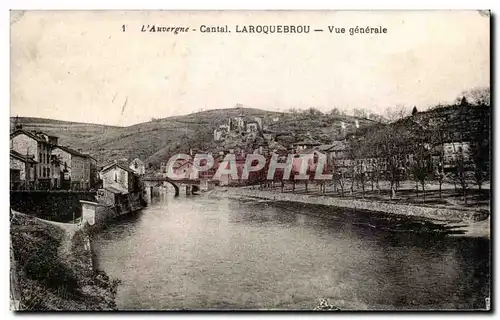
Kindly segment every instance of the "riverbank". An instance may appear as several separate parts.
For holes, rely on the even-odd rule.
[[[389,203],[357,199],[345,199],[328,196],[287,193],[255,189],[255,187],[227,187],[215,189],[209,192],[214,195],[226,196],[239,199],[246,198],[260,199],[281,202],[292,202],[304,204],[319,205],[363,211],[377,212],[379,213],[424,219],[448,228],[454,228],[456,231],[465,236],[490,238],[490,221],[489,216],[485,217],[480,213],[476,211],[457,210],[444,208],[437,208],[420,206],[407,204]]]
[[[18,311],[47,311],[96,310],[116,310],[115,299],[117,282],[112,280],[103,272],[93,267],[90,240],[87,233],[73,224],[58,223],[44,220],[17,212],[12,211],[11,218],[11,277],[14,281],[15,286],[11,289],[14,294]]]

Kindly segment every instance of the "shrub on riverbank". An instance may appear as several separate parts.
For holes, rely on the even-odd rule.
[[[61,227],[39,219],[20,214],[14,214],[11,219],[11,241],[13,253],[11,260],[13,257],[11,272],[16,279],[17,288],[10,288],[16,292],[21,305],[20,309],[24,311],[51,310],[111,310],[115,308],[114,299],[117,283],[109,279],[102,271],[92,271],[92,267],[81,252],[77,254],[79,250],[84,250],[82,243],[72,246],[66,242],[74,240]],[[61,246],[72,248],[66,257],[61,256]]]

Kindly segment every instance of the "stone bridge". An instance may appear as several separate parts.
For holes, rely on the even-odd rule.
[[[200,189],[200,180],[195,180],[187,179],[175,180],[165,177],[158,177],[144,176],[142,180],[146,189],[151,190],[152,188],[162,186],[166,182],[170,184],[174,187],[175,192],[175,196],[179,196],[181,187],[184,187],[186,191],[186,195],[193,194]]]

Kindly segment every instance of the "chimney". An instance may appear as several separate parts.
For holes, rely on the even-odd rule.
[[[22,125],[20,121],[18,116],[17,115],[14,121],[14,130],[18,130],[22,129]]]

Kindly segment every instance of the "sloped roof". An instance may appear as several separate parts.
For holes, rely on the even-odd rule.
[[[347,146],[345,142],[343,141],[333,141],[330,147],[326,150],[323,151],[343,151],[347,149]]]
[[[295,142],[294,145],[304,145],[315,146],[320,145],[320,143],[312,139],[307,138],[303,140],[298,142]]]
[[[319,152],[321,151],[314,149],[308,148],[306,149],[300,150],[295,154],[315,154],[319,153],[320,154],[324,154],[323,152]]]
[[[43,139],[35,134],[35,133],[22,129],[18,129],[16,130],[10,134],[10,138],[12,138],[20,134],[24,134],[33,139],[39,142],[45,143],[49,143],[44,139]],[[48,134],[47,136],[49,136]]]
[[[14,150],[10,150],[10,156],[11,156],[21,161],[31,163],[39,163],[32,158],[28,157],[28,158],[24,155],[21,154]]]
[[[122,169],[130,173],[135,174],[135,172],[131,169],[124,165],[120,163],[113,163],[106,165],[100,170],[103,172],[105,172],[116,166],[117,167]]]
[[[280,144],[276,142],[272,141],[269,144],[269,149],[276,150],[274,149],[282,151],[284,151],[282,150],[287,151],[287,148]]]
[[[79,151],[78,151],[66,146],[57,145],[53,148],[55,149],[57,148],[62,150],[73,155],[75,155],[81,157],[87,157],[87,155],[82,153]]]
[[[320,145],[316,147],[317,150],[322,151],[330,151],[331,147],[332,149],[334,145],[332,144],[322,144],[324,145]]]
[[[131,164],[136,162],[140,164],[144,164],[145,162],[140,159],[136,157],[137,158],[134,158],[131,162]]]
[[[54,145],[54,149],[58,148],[67,152],[73,155],[75,155],[81,157],[87,157],[96,161],[98,160],[89,154],[78,151],[67,146],[56,145],[55,147]]]

